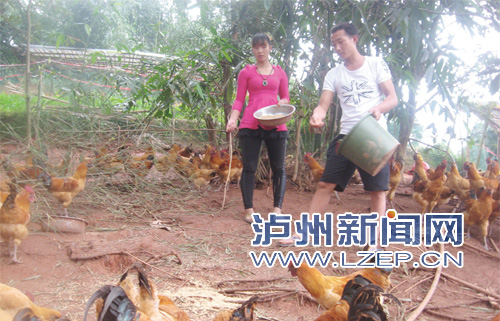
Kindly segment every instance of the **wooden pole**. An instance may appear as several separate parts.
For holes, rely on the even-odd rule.
[[[26,93],[26,100],[27,122],[27,145],[29,149],[31,142],[31,118],[30,95],[30,64],[30,49],[31,27],[31,23],[30,14],[32,1],[30,0],[27,7],[27,38],[26,61],[26,79],[25,83],[26,87],[25,89]]]

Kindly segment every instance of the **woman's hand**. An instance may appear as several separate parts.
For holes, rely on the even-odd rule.
[[[287,104],[290,102],[286,99],[280,99],[277,103],[278,107],[279,106],[283,104]]]
[[[227,123],[226,128],[226,132],[232,132],[236,129],[237,125],[236,121],[232,119],[230,119]]]

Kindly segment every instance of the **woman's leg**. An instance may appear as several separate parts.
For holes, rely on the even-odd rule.
[[[286,180],[285,163],[287,138],[278,138],[276,139],[267,139],[265,140],[268,153],[273,176],[272,177],[273,188],[274,206],[274,210],[276,213],[278,209],[281,209],[284,197],[286,186]],[[277,212],[279,213],[282,211]]]
[[[240,145],[242,157],[243,167],[240,183],[245,212],[247,216],[253,212],[253,194],[255,187],[255,173],[257,169],[261,143],[261,138],[257,136],[244,136],[240,138]]]

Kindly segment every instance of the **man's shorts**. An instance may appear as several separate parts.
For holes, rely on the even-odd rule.
[[[342,192],[348,184],[357,167],[364,185],[364,190],[369,191],[387,191],[389,186],[390,172],[389,164],[386,164],[376,176],[372,176],[360,168],[343,156],[337,154],[337,145],[339,140],[346,136],[344,135],[337,135],[329,146],[327,153],[327,160],[325,165],[325,169],[320,181],[328,183],[332,183],[336,184],[335,190]]]

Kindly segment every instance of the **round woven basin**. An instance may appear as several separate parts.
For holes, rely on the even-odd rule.
[[[285,104],[279,105],[281,106],[275,105],[268,106],[262,108],[255,112],[253,116],[258,120],[261,125],[269,127],[273,127],[278,126],[284,124],[289,121],[292,117],[296,109],[293,105]]]
[[[78,218],[62,216],[50,216],[48,219],[41,222],[42,228],[43,231],[48,232],[73,233],[84,233],[88,224],[88,222],[84,220]]]

